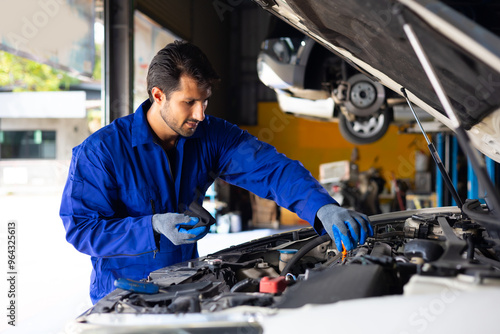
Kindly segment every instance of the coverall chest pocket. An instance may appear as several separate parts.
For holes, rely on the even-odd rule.
[[[126,215],[134,217],[151,214],[151,197],[150,192],[147,188],[133,189],[129,189],[122,188],[120,191],[120,198],[123,203],[126,210]]]

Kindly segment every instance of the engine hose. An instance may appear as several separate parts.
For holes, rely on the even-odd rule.
[[[257,287],[259,285],[259,281],[255,279],[251,278],[245,278],[245,279],[235,284],[230,290],[230,292],[239,292],[242,290],[244,290],[249,287],[253,286]]]
[[[331,240],[330,236],[328,234],[324,234],[326,235],[319,236],[310,241],[299,250],[288,262],[280,274],[281,276],[285,276],[290,272],[292,267],[304,256],[310,251],[321,244]]]

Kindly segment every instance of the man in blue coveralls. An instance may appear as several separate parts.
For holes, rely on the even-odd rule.
[[[194,227],[199,219],[183,213],[194,199],[201,203],[202,196],[217,177],[248,190],[261,197],[267,198],[296,213],[311,224],[319,234],[328,233],[341,250],[341,241],[348,250],[363,242],[373,232],[367,217],[357,212],[340,207],[302,165],[277,152],[275,148],[224,120],[205,114],[212,87],[218,78],[207,58],[200,49],[190,43],[175,41],[159,51],[150,64],[147,77],[149,98],[133,114],[118,119],[93,134],[74,149],[67,182],[63,194],[60,212],[66,231],[66,238],[77,250],[91,256],[92,268],[90,294],[93,304],[113,290],[115,279],[123,277],[138,280],[147,277],[153,270],[198,257],[196,242],[208,233],[208,226]]]

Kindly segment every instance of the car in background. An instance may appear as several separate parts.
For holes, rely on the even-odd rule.
[[[257,59],[257,70],[260,81],[275,91],[280,108],[285,112],[299,117],[338,122],[341,134],[348,141],[355,144],[367,144],[375,142],[384,136],[390,124],[409,125],[416,122],[407,104],[401,96],[386,88],[372,76],[328,50],[312,38],[303,34],[279,19],[272,19],[268,35],[261,45],[261,50]],[[432,122],[434,118],[420,108],[414,106],[421,121]]]

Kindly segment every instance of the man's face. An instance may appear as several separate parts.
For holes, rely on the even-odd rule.
[[[205,116],[205,111],[208,104],[208,100],[211,94],[211,88],[203,87],[199,86],[196,80],[184,74],[180,79],[180,89],[172,93],[169,98],[160,110],[161,117],[169,128],[179,135],[186,137],[190,137],[195,133],[198,123],[204,120]]]

